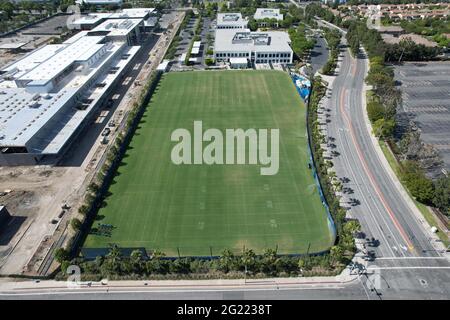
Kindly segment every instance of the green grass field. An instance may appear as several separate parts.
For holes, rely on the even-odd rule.
[[[110,237],[89,234],[85,244],[85,248],[101,248],[113,243],[123,247],[142,247],[161,250],[170,255],[196,255],[217,255],[227,247],[238,253],[244,247],[254,249],[258,254],[265,248],[278,248],[278,253],[305,253],[310,246],[310,253],[326,250],[333,242],[325,210],[321,202],[308,162],[305,115],[306,110],[288,75],[278,71],[206,71],[198,72],[168,73],[164,76],[146,111],[110,189],[110,193],[93,226],[99,223],[111,224],[115,227]],[[176,165],[171,162],[171,150],[176,143],[170,140],[172,131],[178,128],[185,128],[193,132],[193,120],[203,120],[203,129],[216,128],[223,130],[227,128],[280,128],[280,162],[278,174],[271,176],[260,176],[260,165]]]

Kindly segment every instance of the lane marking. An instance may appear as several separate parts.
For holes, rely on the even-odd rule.
[[[395,270],[414,269],[428,269],[426,270],[433,269],[450,269],[450,267],[446,266],[406,266],[388,267],[373,267],[373,268],[369,266],[367,269],[368,270]]]
[[[373,211],[377,211],[376,213],[382,214],[379,207],[374,204],[375,210],[370,206],[368,201],[363,195],[362,200],[365,205],[366,205],[367,209],[368,215],[367,219],[365,219],[368,224],[373,223],[377,228],[381,238],[387,245],[380,248],[381,253],[385,248],[389,250],[392,255],[395,255],[388,241],[384,232],[379,223],[376,219]],[[350,170],[350,175],[355,183],[355,189],[362,195],[366,194],[364,193],[363,186],[358,183],[359,179],[353,171],[353,170]],[[343,156],[348,168],[352,167],[350,164],[349,157],[344,149]],[[342,146],[344,146],[344,141],[348,143],[347,139],[343,138],[341,133],[338,133],[338,136],[341,141]],[[352,151],[347,152],[353,157],[355,156]],[[387,224],[386,224],[389,231],[392,235],[392,232]],[[364,185],[364,188],[368,191],[367,185]],[[395,238],[394,236],[394,241],[397,242]],[[361,215],[365,218],[364,214]],[[387,223],[385,221],[382,222]]]
[[[376,258],[376,260],[409,260],[413,259],[420,260],[447,260],[447,258],[445,257],[423,257],[415,256],[417,257],[411,256],[397,257],[393,256],[395,257],[384,257]]]
[[[11,291],[10,293],[4,292],[0,293],[0,296],[30,296],[34,295],[38,296],[43,295],[52,295],[75,294],[119,293],[174,293],[217,292],[215,293],[226,292],[251,291],[281,291],[304,290],[339,290],[347,288],[341,285],[337,285],[300,287],[283,287],[276,283],[273,283],[270,287],[264,288],[247,288],[243,285],[238,287],[224,289],[220,288],[214,289],[195,289],[195,287],[191,289],[169,289],[165,290],[160,288],[154,290],[150,287],[133,290],[132,287],[124,288],[125,290],[118,288],[104,287],[103,291],[98,288],[94,288],[90,289],[86,288],[72,288],[74,289],[63,288],[55,289],[61,291],[55,291],[43,292],[23,292]],[[35,289],[21,289],[24,290],[37,290]]]
[[[345,121],[346,121],[347,125],[350,130],[350,134],[353,142],[356,148],[357,153],[363,165],[364,170],[368,176],[374,189],[388,213],[397,229],[400,233],[403,239],[408,245],[409,249],[415,250],[413,245],[395,216],[392,210],[385,199],[379,187],[374,178],[372,172],[368,168],[368,166],[362,154],[360,146],[356,138],[353,125],[344,107],[344,100],[347,89],[346,89],[341,92],[341,96],[340,103],[341,101],[340,109]]]
[[[405,256],[404,252],[398,250],[396,246],[392,246],[392,249],[389,242],[386,238],[385,232],[381,226],[379,221],[374,217],[373,211],[378,212],[382,222],[385,224],[387,229],[392,236],[388,235],[386,236],[394,242],[394,244],[400,245],[396,237],[392,231],[384,216],[383,211],[382,205],[378,202],[372,202],[374,210],[365,197],[363,197],[363,200],[366,205],[368,209],[369,216],[374,222],[376,226],[380,231],[381,237],[386,243],[386,248],[388,248],[393,256],[395,255],[393,249],[394,249],[397,254]],[[351,149],[348,137],[344,140],[342,138],[340,133],[339,136],[349,147],[349,153],[353,159],[356,156],[352,147]],[[358,184],[358,188],[364,195],[363,188],[367,191],[368,194],[371,194],[369,187],[365,182],[360,187]],[[351,174],[356,182],[360,178],[356,179],[356,176],[352,170],[350,170]],[[346,152],[343,152],[344,156],[348,164],[349,164],[348,156]],[[347,127],[346,131],[350,131]],[[345,76],[344,80],[347,78]],[[342,94],[342,89],[340,94]],[[350,99],[349,104],[350,106]],[[349,165],[350,168],[352,167]],[[345,96],[344,99],[345,102]],[[341,103],[342,106],[342,100]]]

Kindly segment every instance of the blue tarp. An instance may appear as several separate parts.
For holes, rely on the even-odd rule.
[[[299,93],[302,99],[305,100],[309,97],[310,94],[311,84],[309,80],[299,75],[293,73],[292,78],[297,90]],[[300,81],[301,83],[301,84],[299,83]]]

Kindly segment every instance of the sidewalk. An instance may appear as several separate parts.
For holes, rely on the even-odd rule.
[[[160,289],[218,289],[254,288],[275,287],[318,286],[340,286],[349,284],[358,278],[358,275],[350,275],[350,271],[347,267],[340,275],[332,277],[301,277],[279,278],[245,279],[225,279],[203,280],[146,280],[132,281],[126,280],[95,282],[80,282],[78,288],[96,288],[115,289],[135,288]],[[0,280],[0,293],[27,291],[48,291],[70,289],[67,282],[63,281],[47,280],[37,282],[29,280],[21,280],[4,278]]]

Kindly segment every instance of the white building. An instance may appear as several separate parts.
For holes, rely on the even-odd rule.
[[[280,9],[270,8],[257,8],[255,13],[254,15],[254,19],[258,21],[259,20],[270,19],[274,19],[280,22],[281,21],[283,20],[283,14],[280,13]]]
[[[89,35],[103,35],[107,36],[110,40],[117,41],[123,41],[130,45],[140,42],[140,28],[143,28],[144,21],[140,19],[108,19],[88,32]]]
[[[110,96],[116,86],[129,69],[133,60],[140,48],[138,44],[139,30],[144,21],[139,19],[115,19],[106,21],[90,31],[82,31],[61,44],[47,45],[32,52],[0,70],[0,165],[28,165],[37,163],[42,157],[58,157],[66,151]]]
[[[243,29],[247,28],[248,21],[245,18],[244,20],[241,13],[218,13],[217,16],[217,24],[216,28],[219,29]]]
[[[139,19],[143,20],[144,27],[151,27],[155,25],[155,18],[157,18],[157,11],[153,8],[132,8],[128,9],[123,9],[117,12],[111,13],[91,13],[82,16],[71,23],[71,26],[75,29],[90,30],[96,27],[102,23],[109,19]]]
[[[230,58],[245,58],[252,63],[278,63],[285,64],[292,63],[293,57],[293,52],[290,46],[290,40],[289,35],[285,32],[278,31],[258,32],[252,32],[247,29],[243,30],[237,30],[217,29],[215,37],[214,54],[216,61],[230,61]]]

